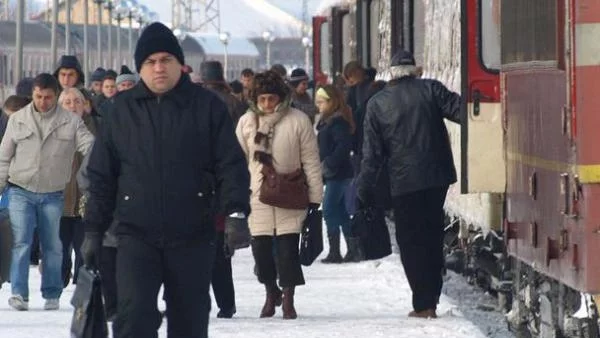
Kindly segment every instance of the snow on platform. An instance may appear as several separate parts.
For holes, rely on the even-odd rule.
[[[264,290],[253,274],[253,261],[250,250],[246,249],[237,252],[234,258],[234,277],[236,289],[237,314],[231,319],[215,319],[217,308],[213,300],[210,325],[210,337],[218,338],[235,337],[321,338],[326,337],[412,337],[476,338],[481,337],[506,338],[515,336],[507,332],[503,317],[499,312],[480,310],[494,305],[494,299],[468,285],[462,277],[451,273],[447,276],[441,301],[438,310],[441,318],[433,320],[407,318],[407,314],[411,309],[411,294],[398,255],[394,254],[382,260],[339,265],[325,265],[318,262],[304,270],[307,285],[297,288],[295,304],[300,318],[290,321],[281,319],[281,308],[277,309],[275,317],[267,319],[258,318],[264,299]],[[43,302],[39,291],[40,274],[34,266],[30,271],[30,311],[17,313],[8,306],[7,301],[10,294],[10,285],[4,284],[0,292],[0,338],[28,338],[32,337],[59,338],[67,337],[72,311],[69,302],[75,286],[69,285],[62,294],[60,311],[42,311]],[[165,322],[160,331],[160,337],[166,337]],[[158,307],[165,308],[161,300]]]

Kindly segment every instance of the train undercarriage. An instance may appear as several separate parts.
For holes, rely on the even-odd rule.
[[[599,298],[594,299],[591,295],[582,293],[538,272],[531,266],[506,254],[503,233],[496,231],[484,232],[467,225],[457,217],[446,217],[444,248],[446,259],[446,268],[462,275],[472,284],[485,290],[496,297],[498,301],[497,310],[504,313],[508,327],[519,338],[600,338],[600,324],[596,302]]]

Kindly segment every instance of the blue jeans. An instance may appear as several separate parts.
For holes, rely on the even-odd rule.
[[[64,202],[63,192],[43,193],[34,193],[12,185],[9,194],[9,212],[13,237],[12,259],[10,272],[12,292],[13,295],[20,295],[27,301],[29,297],[28,281],[31,245],[33,238],[33,228],[38,228],[42,254],[42,280],[41,287],[42,297],[46,299],[56,299],[60,297],[63,287],[61,274],[62,258],[62,246],[59,235],[60,225],[60,219],[62,215]]]
[[[326,185],[323,202],[323,217],[326,223],[328,236],[338,235],[341,227],[343,233],[346,238],[351,237],[350,218],[348,211],[346,210],[345,199],[344,199],[347,188],[352,180],[346,179],[344,180],[330,180],[326,181]]]

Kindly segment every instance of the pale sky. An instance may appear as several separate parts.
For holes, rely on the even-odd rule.
[[[292,31],[298,28],[301,24],[302,1],[298,0],[220,0],[221,22],[221,30],[229,32],[238,35],[255,36],[268,29],[278,33],[278,35],[294,35]],[[171,22],[171,0],[137,0],[159,14],[161,22]],[[323,1],[332,1],[330,0],[308,0],[309,16],[309,20]]]

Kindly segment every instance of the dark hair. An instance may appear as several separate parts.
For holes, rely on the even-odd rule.
[[[290,89],[284,81],[284,80],[277,72],[273,71],[264,71],[266,72],[255,74],[251,95],[251,99],[256,105],[258,96],[264,94],[274,94],[278,96],[282,102],[290,93]]]
[[[111,75],[107,75],[103,78],[102,82],[106,81],[104,80],[109,80],[116,81],[116,77],[115,77]]]
[[[242,83],[238,80],[235,80],[228,84],[231,88],[233,93],[235,94],[239,94],[243,92],[243,87]]]
[[[241,76],[244,77],[250,77],[254,75],[255,74],[253,70],[249,68],[246,68],[241,71]]]
[[[42,90],[45,89],[50,89],[54,91],[54,93],[58,95],[58,94],[60,90],[60,86],[58,81],[55,77],[50,74],[46,73],[41,73],[34,78],[33,85],[34,90],[36,87]]]
[[[287,76],[287,69],[281,64],[275,64],[271,67],[270,71],[273,71],[280,75],[283,79],[284,78]]]
[[[27,97],[15,95],[12,95],[7,98],[4,103],[3,109],[6,110],[10,110],[8,111],[14,112],[18,111],[27,105],[31,102],[31,99]]]
[[[343,75],[346,79],[347,78],[354,76],[363,77],[365,76],[365,70],[361,64],[357,61],[349,61],[344,67],[343,71]]]

